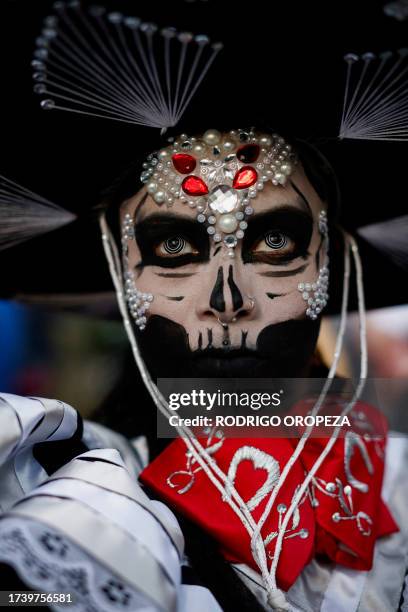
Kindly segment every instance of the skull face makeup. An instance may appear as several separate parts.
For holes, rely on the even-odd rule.
[[[121,210],[128,304],[139,328],[145,329],[139,339],[146,362],[155,375],[261,376],[298,375],[305,373],[316,343],[319,327],[318,317],[327,300],[327,253],[328,245],[325,206],[306,177],[301,166],[297,165],[285,185],[276,185],[268,181],[257,193],[241,239],[236,240],[233,257],[225,244],[213,240],[210,220],[204,223],[197,222],[197,210],[180,198],[173,199],[170,207],[159,206],[146,187],[123,205]],[[227,213],[221,212],[216,223]]]

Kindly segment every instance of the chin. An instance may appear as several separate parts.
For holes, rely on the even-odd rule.
[[[301,320],[291,320],[264,327],[259,334],[255,349],[237,349],[225,347],[191,351],[186,330],[180,325],[166,318],[154,315],[149,320],[145,330],[137,334],[143,357],[153,378],[288,378],[308,376],[311,361],[315,348],[319,331],[319,322],[307,319]]]

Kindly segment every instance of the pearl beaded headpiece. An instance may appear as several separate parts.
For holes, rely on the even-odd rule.
[[[226,245],[232,257],[239,238],[243,238],[247,223],[246,219],[253,213],[252,201],[268,180],[274,185],[284,185],[293,171],[296,160],[291,147],[285,140],[276,134],[270,135],[256,133],[252,130],[234,130],[223,136],[219,131],[212,129],[206,131],[202,137],[189,137],[184,133],[165,148],[148,156],[147,160],[143,165],[141,181],[146,184],[147,191],[158,205],[172,206],[176,198],[197,211],[197,221],[207,225],[207,231],[214,241]]]

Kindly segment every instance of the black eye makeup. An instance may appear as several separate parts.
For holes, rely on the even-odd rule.
[[[249,222],[242,244],[242,256],[244,263],[265,263],[275,265],[285,265],[300,257],[304,259],[309,255],[308,251],[313,231],[313,218],[308,212],[297,209],[292,206],[287,205],[271,211],[257,215]]]
[[[209,236],[204,227],[194,219],[176,215],[156,214],[148,217],[135,225],[135,236],[141,255],[141,260],[135,267],[140,268],[151,265],[170,268],[174,268],[192,263],[201,263],[209,260],[210,243]]]

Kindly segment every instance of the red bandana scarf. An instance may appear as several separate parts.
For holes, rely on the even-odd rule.
[[[357,426],[338,439],[313,479],[309,488],[289,522],[285,534],[277,572],[277,584],[284,590],[289,589],[309,561],[315,556],[358,570],[371,569],[376,539],[399,530],[381,497],[386,436],[386,424],[382,416],[367,405],[359,404],[353,412]],[[251,553],[250,536],[240,520],[195,460],[190,456],[182,439],[175,439],[142,473],[140,479],[163,499],[167,504],[197,523],[217,540],[224,555],[231,562],[244,563],[258,570]],[[208,449],[221,470],[228,475],[241,497],[247,504],[255,521],[261,517],[271,492],[298,442],[298,438],[260,438],[226,439],[221,432],[212,432],[211,436],[200,438],[201,444]],[[284,483],[262,530],[268,558],[272,560],[279,528],[295,493],[327,443],[327,438],[310,438]]]

